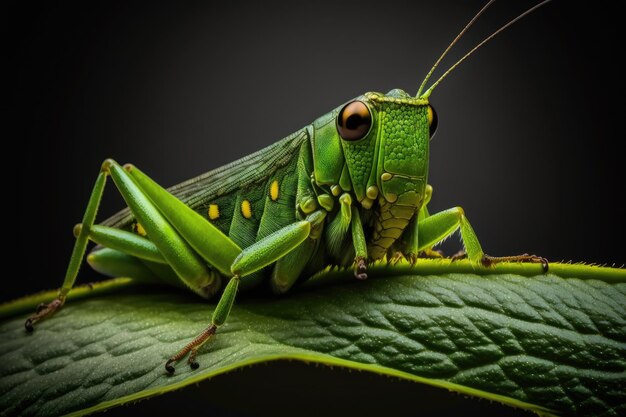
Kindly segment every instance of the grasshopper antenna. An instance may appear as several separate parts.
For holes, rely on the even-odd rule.
[[[483,13],[495,0],[490,0],[487,4],[482,7],[479,11],[461,31],[456,37],[444,51],[427,74],[425,78],[420,86],[416,95],[416,97],[420,97],[420,94],[434,71],[442,60],[456,43]]]
[[[550,2],[552,0],[544,0],[516,17],[490,35],[473,48],[453,65],[427,90],[420,97],[419,92],[417,97],[428,98],[432,92],[440,82],[460,64],[477,50],[500,33],[524,17],[541,7]],[[421,93],[421,86],[420,91]]]

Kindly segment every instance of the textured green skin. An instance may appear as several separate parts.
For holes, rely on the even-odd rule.
[[[503,264],[475,275],[465,272],[473,270],[466,260],[454,263],[422,260],[413,269],[404,264],[393,267],[382,264],[370,267],[370,280],[355,283],[351,271],[324,272],[314,280],[325,284],[309,291],[302,289],[270,303],[264,298],[241,297],[217,338],[198,353],[203,366],[195,372],[183,366],[172,376],[166,375],[162,365],[170,353],[197,333],[197,322],[205,321],[211,306],[184,292],[145,288],[104,296],[108,284],[98,284],[94,290],[83,287],[71,292],[69,304],[52,320],[42,322],[34,335],[25,336],[19,312],[31,310],[39,301],[51,298],[51,292],[0,307],[0,316],[10,316],[0,324],[0,393],[0,409],[7,415],[57,415],[80,410],[100,410],[122,403],[172,390],[251,363],[286,358],[350,367],[404,378],[537,411],[549,409],[554,413],[590,416],[617,416],[626,412],[626,274],[624,270],[553,264],[556,275],[540,275],[540,265]],[[130,283],[120,279],[118,285]]]
[[[349,193],[362,221],[370,259],[381,259],[393,243],[401,250],[408,238],[405,228],[422,206],[427,177],[429,130],[427,116],[428,100],[412,98],[400,90],[392,90],[387,94],[367,93],[355,99],[366,103],[372,115],[372,126],[365,138],[351,142],[342,140],[336,128],[336,117],[343,105],[316,120],[310,125],[269,147],[233,163],[171,188],[170,192],[216,227],[238,247],[245,249],[280,229],[305,219],[305,215],[299,207],[304,200],[321,196],[332,202],[325,223],[320,229],[322,234],[307,253],[302,253],[299,262],[306,265],[294,273],[298,276],[281,281],[291,283],[299,277],[309,276],[330,264],[346,266],[353,262],[355,254],[349,227],[345,225],[329,234],[328,225],[341,216],[339,196],[332,196],[331,186],[342,184],[342,194]],[[217,242],[215,251],[210,241],[198,246],[191,240],[190,245],[213,267],[228,276],[230,262],[214,264],[209,255],[225,246]],[[241,289],[255,287],[274,272],[275,266],[271,265],[246,277],[241,283]],[[133,220],[126,210],[102,224],[122,228],[129,228]],[[133,167],[129,172],[155,202],[150,189],[159,187]],[[379,198],[370,208],[358,204],[366,198],[366,191],[372,185],[381,190]],[[180,216],[176,200],[162,207],[165,217]],[[99,261],[97,252],[93,252],[89,261],[100,271],[107,272],[106,261]],[[279,197],[276,202],[269,197],[270,185],[275,181],[279,181]],[[208,206],[215,203],[219,208],[220,216],[213,220],[208,220]],[[246,219],[240,210],[243,199],[250,202],[252,217]],[[260,254],[246,253],[252,263],[264,263]],[[189,285],[197,293],[213,294],[216,289],[206,290],[202,284],[202,290]],[[380,178],[384,171],[393,174],[393,179],[383,182]],[[111,273],[120,274],[119,266],[113,265]],[[154,227],[149,219],[139,219],[142,224],[146,221],[148,227]],[[148,230],[148,237],[156,235]]]

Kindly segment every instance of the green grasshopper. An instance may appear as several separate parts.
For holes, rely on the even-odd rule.
[[[166,362],[167,372],[174,372],[174,364],[189,354],[188,363],[194,370],[199,366],[195,359],[198,350],[226,321],[238,290],[253,288],[267,279],[275,293],[284,294],[297,282],[331,265],[353,268],[356,279],[366,279],[368,262],[386,259],[392,262],[404,258],[414,265],[418,256],[441,257],[432,247],[459,230],[467,257],[475,267],[487,267],[496,263],[517,261],[541,263],[544,271],[548,268],[547,259],[533,255],[494,257],[485,254],[463,210],[457,207],[431,215],[427,208],[433,189],[428,183],[429,143],[437,129],[437,115],[429,100],[431,93],[448,74],[480,47],[503,30],[550,0],[543,1],[503,26],[468,52],[426,90],[426,84],[442,59],[479,16],[492,4],[491,0],[481,9],[452,42],[429,71],[414,97],[397,88],[387,93],[367,92],[343,104],[280,141],[260,151],[166,190],[133,165],[122,166],[110,159],[105,160],[98,175],[82,221],[74,230],[76,240],[64,281],[57,298],[48,304],[42,304],[26,321],[25,328],[32,332],[34,324],[52,315],[62,307],[75,281],[89,240],[99,244],[86,258],[92,268],[107,275],[119,275],[184,287],[207,299],[217,294],[226,283],[208,327]],[[129,207],[99,225],[94,224],[106,181],[109,175]]]

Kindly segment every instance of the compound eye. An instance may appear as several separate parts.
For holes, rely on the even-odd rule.
[[[436,132],[438,124],[438,119],[437,114],[433,106],[429,104],[428,107],[428,120],[430,132],[430,139],[432,139]]]
[[[344,140],[353,141],[361,139],[367,135],[371,127],[372,119],[369,109],[362,101],[352,101],[344,106],[342,110],[339,113],[337,119],[337,128],[340,135]]]

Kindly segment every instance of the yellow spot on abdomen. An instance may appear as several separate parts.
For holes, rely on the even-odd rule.
[[[277,201],[277,200],[279,196],[279,182],[276,180],[275,180],[271,183],[270,188],[270,197],[273,201]]]
[[[209,206],[208,213],[209,219],[214,220],[219,218],[220,214],[218,205],[214,204],[210,204]]]
[[[243,200],[241,203],[241,211],[244,218],[248,219],[252,217],[251,205],[249,201],[247,200]]]
[[[135,232],[141,236],[146,236],[147,234],[145,230],[141,224],[139,223],[135,223],[133,228]]]

